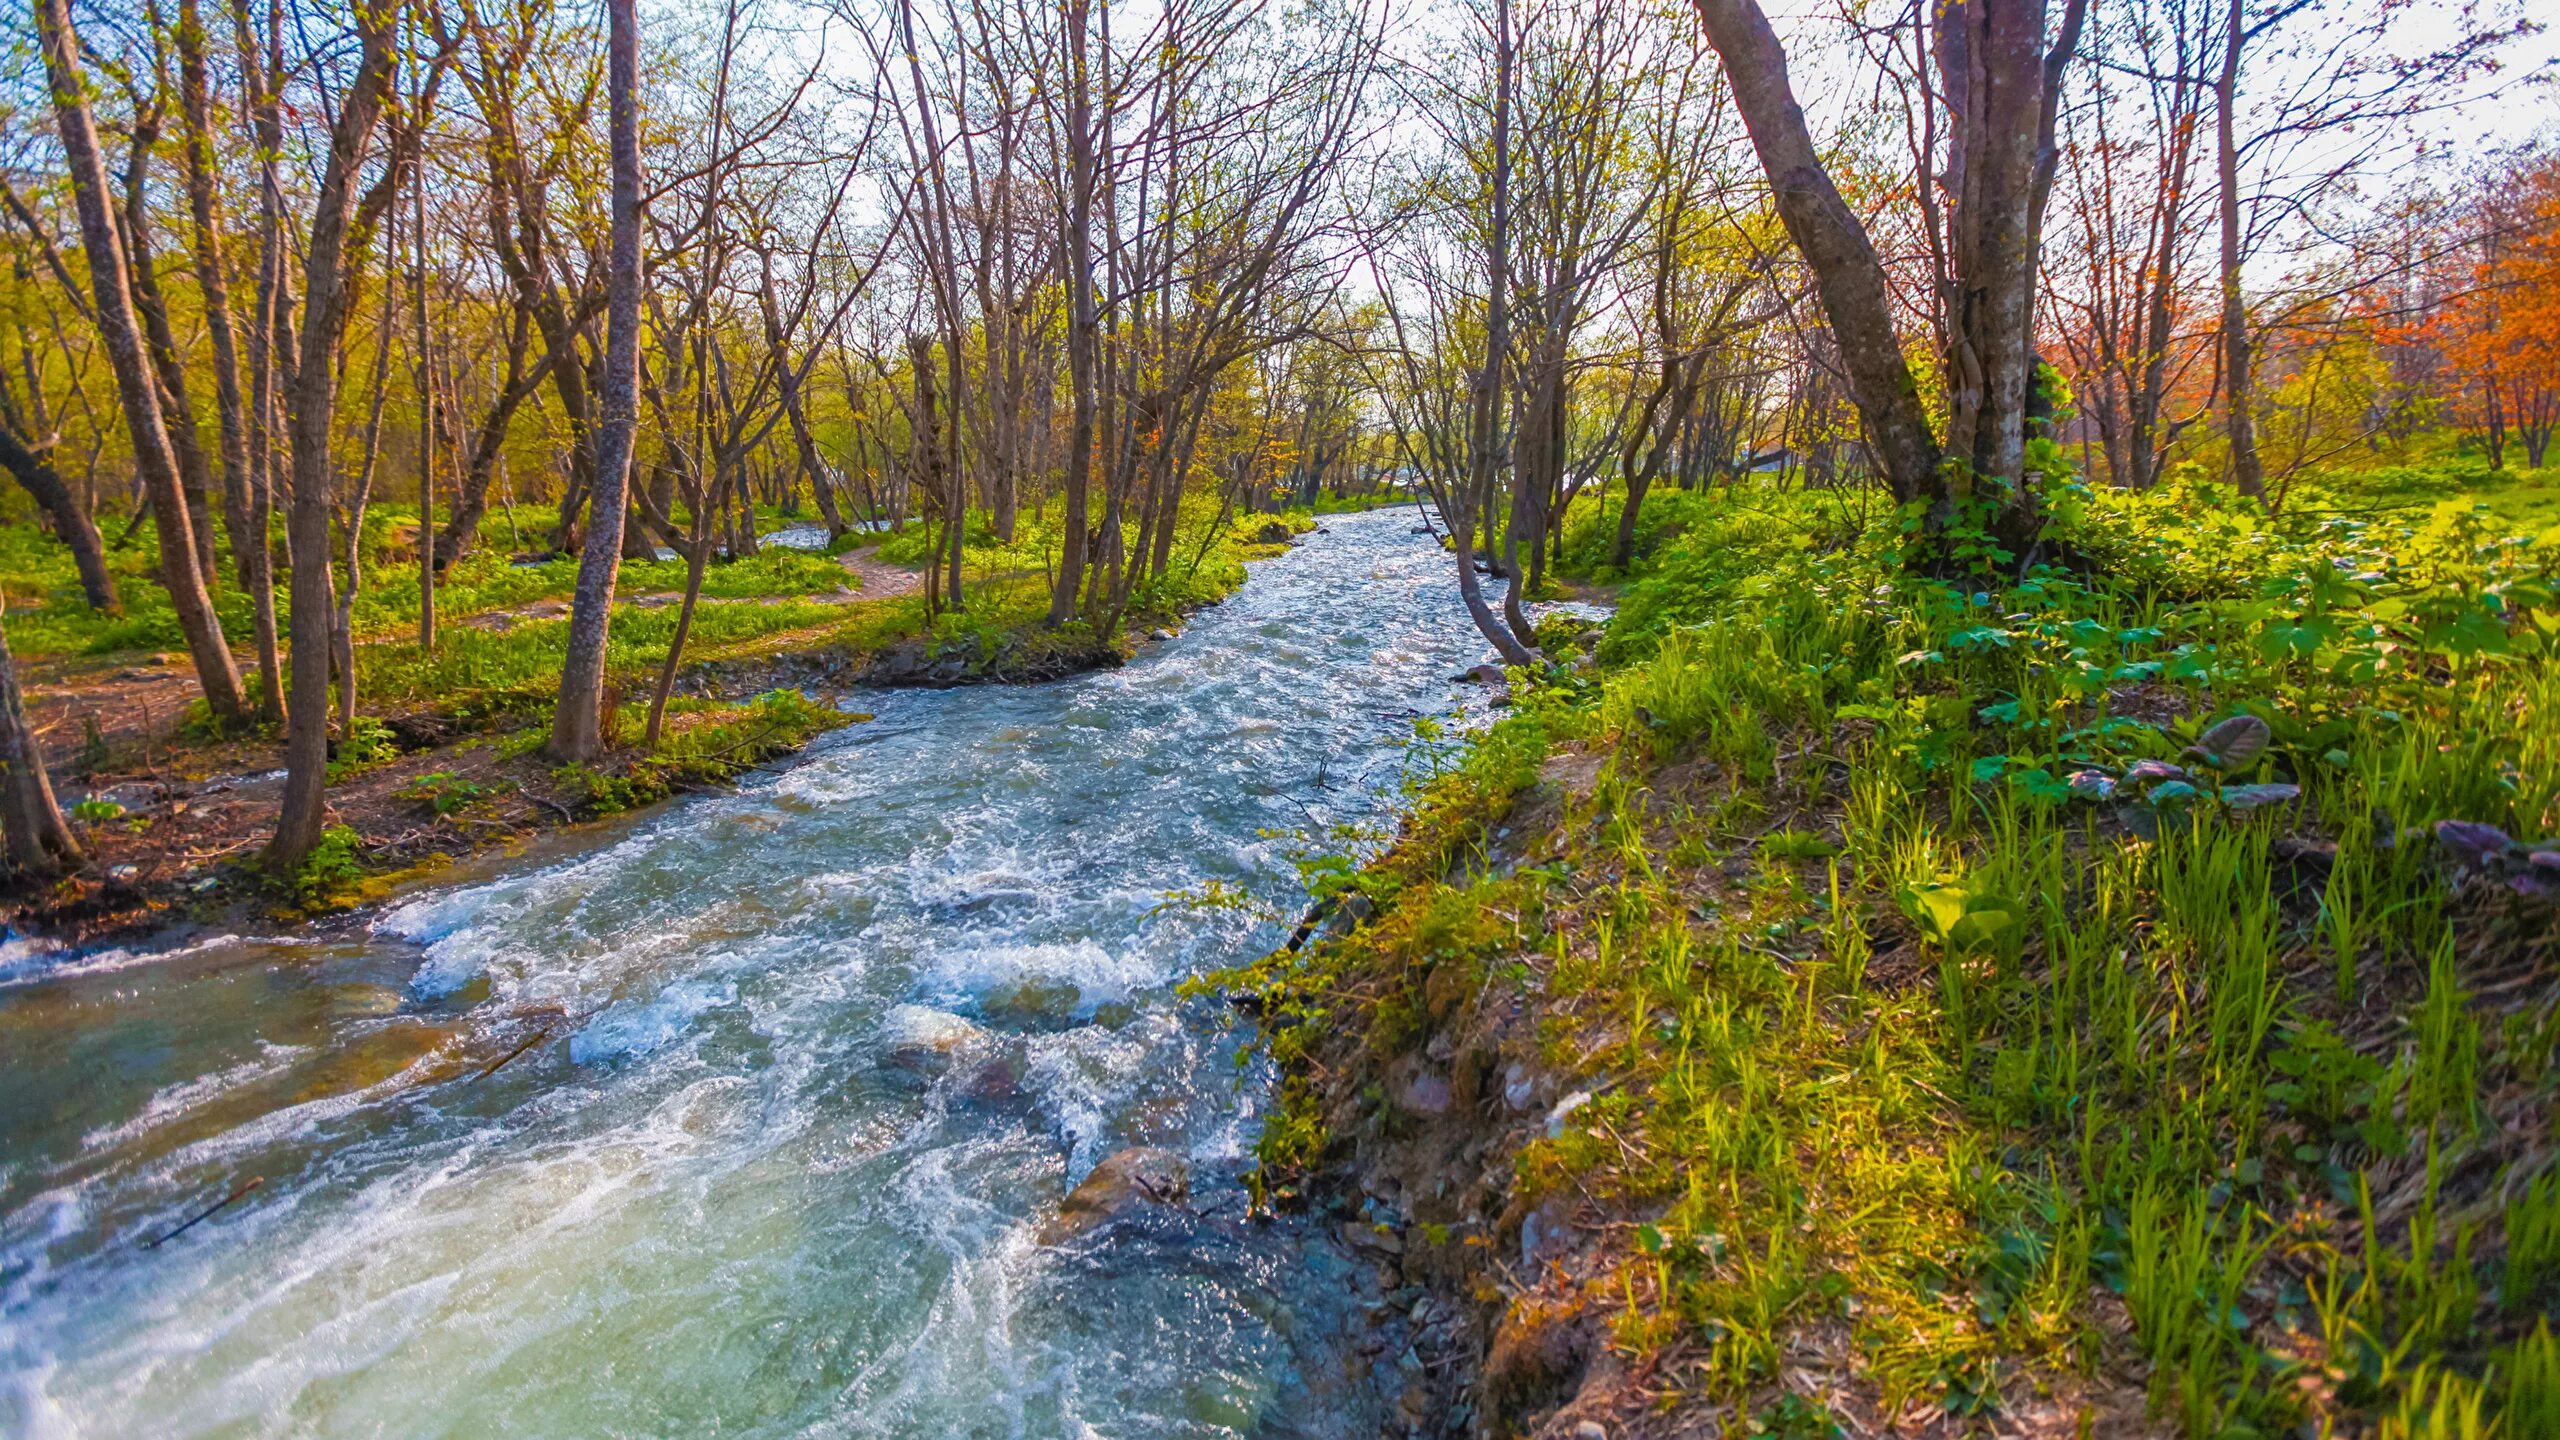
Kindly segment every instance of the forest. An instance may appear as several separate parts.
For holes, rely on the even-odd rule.
[[[366,1412],[317,1374],[255,1395],[88,1225],[327,1242],[325,1145],[269,1123],[319,1105],[385,1154],[358,1193],[400,1193],[458,1143],[390,1098],[452,1082],[533,1110],[547,1084],[628,1099],[702,1057],[812,957],[869,935],[915,972],[1001,951],[994,979],[873,979],[884,1066],[934,1099],[903,1145],[968,1147],[979,1111],[1065,1139],[1051,1170],[938,1179],[1045,1246],[1167,1226],[1356,1273],[1291,1364],[1352,1377],[1338,1404],[1242,1365],[1239,1399],[1135,1297],[1094,1330],[1163,1357],[1165,1396],[1095,1400],[1093,1337],[1033,1308],[944,1334],[997,1244],[979,1234],[929,1284],[854,1267],[772,1301],[802,1323],[841,1295],[946,1286],[942,1303],[872,1317],[911,1346],[589,1396],[604,1357],[525,1354],[581,1385],[492,1384],[556,1426],[939,1434],[2560,1436],[2560,154],[2553,36],[2525,4],[2374,0],[1966,0],[1765,10],[1760,0],[1063,0],[1047,7],[953,0],[29,0],[0,80],[0,1036],[0,1318],[0,1430],[108,1434],[361,1430]],[[209,987],[246,965],[196,951],[389,997],[322,1022]],[[995,1382],[1022,1409],[980,1414],[957,1347],[1010,1327],[1062,1359]],[[284,1289],[255,1297],[269,1352],[354,1312]],[[201,1258],[181,1309],[240,1298],[253,1272]],[[365,1260],[437,1289],[478,1259]],[[785,1026],[748,1077],[833,1045]],[[1045,1089],[1078,1065],[1119,1076],[1107,1102]],[[760,921],[698,847],[763,876]],[[594,909],[541,887],[611,860]],[[760,933],[794,958],[733,972],[725,949]],[[681,1286],[655,1295],[673,1335],[705,1313]],[[133,1299],[73,1319],[75,1284]]]

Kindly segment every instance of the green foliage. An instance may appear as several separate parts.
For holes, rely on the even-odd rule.
[[[1890,516],[1859,525],[1845,497],[1752,491],[1652,497],[1594,684],[1522,675],[1521,709],[1450,753],[1445,735],[1423,737],[1414,814],[1395,846],[1325,873],[1326,885],[1375,897],[1380,914],[1348,934],[1250,967],[1295,1117],[1263,1156],[1276,1182],[1336,1142],[1318,1132],[1328,1032],[1410,1054],[1441,1024],[1429,978],[1453,968],[1533,1002],[1553,1063],[1609,1091],[1521,1154],[1523,1194],[1568,1184],[1646,1217],[1624,1261],[1621,1344],[1686,1346],[1711,1392],[1764,1397],[1792,1327],[1835,1314],[1850,1326],[1888,1410],[1923,1392],[1958,1414],[1998,1407],[2014,1364],[2085,1366],[2097,1350],[2092,1283],[2125,1297],[2158,1411],[2187,1433],[2559,1434],[2560,1360],[2541,1321],[2560,1278],[2560,1183],[2534,1173],[2556,1082],[2549,1003],[2518,990],[2511,946],[2548,930],[2543,872],[2560,824],[2560,547],[2468,502],[2389,510],[2305,488],[2274,518],[2187,473],[2146,495],[2075,487],[2053,464],[2050,565],[2003,565],[1955,582],[1901,571]],[[1527,853],[1502,887],[1476,883],[1539,762],[1519,763],[1528,733],[1598,765],[1588,793],[1501,844]],[[1601,576],[1616,516],[1596,506],[1567,537],[1575,569]],[[1869,958],[1917,955],[1874,984]]]
[[[485,799],[489,793],[488,788],[446,771],[436,771],[417,776],[395,792],[398,798],[421,805],[439,817],[456,814]]]
[[[581,762],[571,762],[555,768],[550,774],[550,780],[573,808],[598,816],[616,814],[660,797],[664,792],[643,779],[628,775],[609,775],[598,771]]]
[[[287,886],[293,899],[306,909],[326,908],[345,892],[363,884],[369,873],[363,858],[362,837],[344,824],[326,827]]]
[[[355,718],[349,733],[338,738],[333,744],[327,770],[328,783],[335,784],[399,756],[400,750],[397,738],[387,726],[377,718],[359,715]]]
[[[684,698],[669,702],[670,725],[657,748],[616,768],[602,769],[575,762],[552,769],[549,780],[573,808],[593,816],[616,814],[651,803],[684,789],[722,783],[774,757],[798,749],[818,734],[849,722],[849,716],[810,700],[794,689],[766,693],[743,705]],[[645,720],[645,707],[635,702],[616,718],[624,733],[637,733]]]

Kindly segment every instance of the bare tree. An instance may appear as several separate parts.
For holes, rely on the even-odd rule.
[[[1901,347],[1887,274],[1865,226],[1843,199],[1815,144],[1788,75],[1787,55],[1757,0],[1693,0],[1772,188],[1780,219],[1810,267],[1876,462],[1897,501],[1923,506],[1934,531],[1965,523],[1978,505],[2004,540],[2023,550],[2040,527],[2023,457],[2037,364],[2032,342],[2038,237],[2054,164],[2053,134],[2061,82],[2085,20],[2086,0],[2065,0],[2060,22],[2048,32],[2045,0],[1959,0],[1906,22],[1916,38],[1925,35],[1936,76],[1922,85],[1919,197],[1935,263],[1947,417],[1941,437]]]
[[[0,850],[13,870],[42,879],[79,867],[86,859],[55,801],[40,744],[25,711],[22,692],[4,627],[0,624]],[[5,596],[0,594],[0,618],[5,616]]]
[[[608,0],[608,103],[612,175],[612,206],[605,359],[590,517],[572,609],[568,645],[547,753],[562,762],[592,761],[604,745],[605,655],[637,425],[637,386],[641,288],[641,178],[637,128],[637,36],[633,0]]]
[[[405,156],[423,126],[423,112],[407,116],[379,181],[360,195],[358,186],[374,133],[387,107],[399,62],[396,13],[387,7],[357,11],[358,59],[330,129],[326,163],[309,225],[303,269],[303,302],[294,375],[286,393],[291,466],[290,685],[286,710],[286,780],[276,834],[264,853],[271,872],[296,873],[323,832],[330,734],[329,696],[335,613],[330,545],[336,478],[332,455],[338,390],[338,353],[354,298],[354,276],[396,191]]]
[[[60,131],[89,266],[97,326],[115,376],[137,462],[159,529],[161,574],[192,657],[204,699],[217,723],[234,724],[246,719],[237,675],[199,565],[187,504],[163,422],[159,387],[135,319],[124,249],[109,204],[104,169],[89,108],[78,40],[66,0],[37,0],[37,17],[57,124]]]

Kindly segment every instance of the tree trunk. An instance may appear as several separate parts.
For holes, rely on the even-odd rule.
[[[504,443],[514,413],[542,382],[552,361],[548,355],[528,374],[523,365],[529,339],[530,317],[519,305],[511,328],[505,381],[474,436],[448,522],[434,541],[433,558],[439,575],[470,548],[486,511],[489,490],[496,473],[504,465]],[[521,543],[510,517],[511,545]]]
[[[204,35],[198,0],[181,0],[176,41],[181,63],[181,104],[196,276],[211,348],[223,469],[223,516],[232,546],[236,580],[246,591],[261,584],[263,539],[251,529],[249,497],[253,485],[235,334],[230,312],[227,278],[221,255],[223,233],[214,178]]]
[[[911,453],[917,485],[943,509],[942,528],[925,577],[929,610],[941,596],[941,546],[948,544],[956,557],[961,552],[965,538],[965,495],[957,512],[952,505],[957,486],[940,486],[943,451],[932,342],[919,334],[907,337],[914,397],[914,415]],[[955,558],[950,568],[950,605],[955,609],[960,607],[958,562]]]
[[[5,427],[0,427],[0,465],[32,496],[51,521],[56,534],[72,553],[87,602],[92,608],[107,614],[122,614],[119,596],[104,560],[102,540],[93,522],[65,481],[40,454],[30,449]]]
[[[439,413],[433,377],[427,295],[427,249],[424,154],[422,146],[413,177],[413,223],[416,261],[412,295],[416,338],[415,387],[418,410],[418,475],[420,513],[416,532],[421,596],[419,643],[422,654],[432,654],[436,645],[436,600],[434,455]],[[393,319],[386,309],[385,324],[387,332]]]
[[[1485,347],[1471,410],[1469,470],[1459,490],[1456,512],[1449,516],[1461,596],[1471,618],[1508,665],[1534,664],[1535,654],[1486,602],[1475,567],[1474,532],[1494,496],[1501,406],[1506,394],[1504,372],[1509,342],[1511,119],[1514,56],[1510,0],[1496,0],[1496,80],[1490,225],[1486,275],[1488,310]]]
[[[337,352],[345,329],[351,267],[362,257],[348,254],[360,171],[373,132],[380,119],[397,62],[392,13],[358,11],[362,49],[354,77],[342,97],[308,233],[297,363],[286,392],[291,478],[287,528],[292,544],[289,617],[290,671],[286,719],[286,779],[277,830],[263,857],[272,874],[292,876],[322,835],[330,730],[329,701],[334,605],[330,539],[335,483],[332,451],[338,376]]]
[[[1781,221],[1813,272],[1821,303],[1876,459],[1892,494],[1904,503],[1928,497],[1936,485],[1940,452],[1895,327],[1886,276],[1869,236],[1828,176],[1792,89],[1785,52],[1756,0],[1692,0],[1732,87],[1735,103],[1770,182]]]
[[[251,593],[259,663],[258,715],[270,724],[282,719],[282,663],[273,578],[274,548],[271,537],[277,461],[276,391],[281,363],[285,296],[282,199],[278,157],[282,146],[280,8],[270,3],[268,57],[263,64],[250,24],[249,0],[241,0],[233,9],[235,41],[253,118],[259,157],[260,193],[255,310],[246,334],[250,370],[246,420],[247,545],[235,549],[235,559],[247,567],[242,582]]]
[[[1068,180],[1059,253],[1061,282],[1068,292],[1068,362],[1071,390],[1071,421],[1062,484],[1064,534],[1047,622],[1051,628],[1063,624],[1077,612],[1088,555],[1089,496],[1096,427],[1096,363],[1097,327],[1091,240],[1095,158],[1092,144],[1091,87],[1087,55],[1086,0],[1066,0],[1064,19],[1071,74],[1067,80],[1066,113]]]
[[[11,869],[33,878],[48,878],[80,867],[86,860],[53,795],[40,744],[28,719],[4,626],[0,624],[0,843]],[[5,595],[0,595],[0,612],[5,612]]]
[[[158,135],[156,114],[148,123],[137,123],[126,170],[124,231],[131,271],[131,293],[162,392],[165,425],[187,505],[190,539],[196,551],[198,569],[210,594],[219,577],[210,499],[211,476],[202,447],[186,377],[184,361],[159,288],[147,204],[149,163]]]
[[[628,500],[628,483],[637,425],[637,386],[641,272],[640,237],[641,181],[636,112],[637,39],[633,0],[607,0],[611,158],[611,236],[606,349],[602,379],[602,421],[596,436],[592,500],[548,753],[557,762],[586,762],[602,750],[606,644]]]
[[[727,503],[720,493],[722,476],[716,473],[712,482],[712,494],[694,509],[687,559],[687,574],[677,624],[653,691],[643,744],[653,751],[662,737],[664,715],[696,613],[711,547],[708,515]]]
[[[1785,54],[1757,0],[1693,0],[1771,185],[1780,217],[1813,276],[1870,449],[1898,501],[1925,503],[1932,532],[1968,522],[1968,502],[1988,500],[1990,527],[2015,546],[2036,526],[2037,495],[2022,471],[2026,413],[2033,386],[2032,321],[2041,218],[2052,180],[2054,124],[2063,70],[2077,46],[2087,0],[2068,0],[2053,46],[2045,49],[2045,0],[1957,0],[1935,12],[1935,59],[1950,125],[1942,172],[1918,178],[1933,242],[1938,238],[1935,193],[1945,191],[1947,228],[1939,276],[1948,418],[1944,444],[1936,436],[1895,327],[1887,277],[1868,234],[1828,176],[1791,88]]]
[[[86,97],[86,86],[67,0],[37,0],[36,10],[51,91],[86,248],[100,336],[114,372],[146,493],[151,496],[160,533],[159,552],[163,581],[188,644],[206,705],[217,722],[229,726],[245,719],[238,677],[199,567],[180,480],[163,423],[157,382],[136,326],[123,250],[109,206],[106,177]]]
[[[2237,83],[2246,33],[2243,0],[2229,0],[2224,53],[2215,87],[2217,172],[2219,185],[2221,321],[2226,427],[2233,478],[2241,494],[2264,501],[2264,472],[2255,434],[2252,348],[2242,284],[2243,242],[2236,134]]]

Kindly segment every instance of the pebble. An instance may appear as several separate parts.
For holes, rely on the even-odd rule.
[[[1589,1089],[1577,1090],[1557,1103],[1548,1116],[1545,1129],[1549,1138],[1561,1137],[1565,1122],[1571,1115],[1590,1102],[1593,1097]]]
[[[1400,1238],[1392,1231],[1356,1221],[1344,1221],[1339,1232],[1345,1243],[1351,1247],[1389,1255],[1401,1255],[1404,1248]]]
[[[1585,1420],[1576,1425],[1573,1432],[1574,1440],[1609,1440],[1605,1427],[1598,1422]]]

